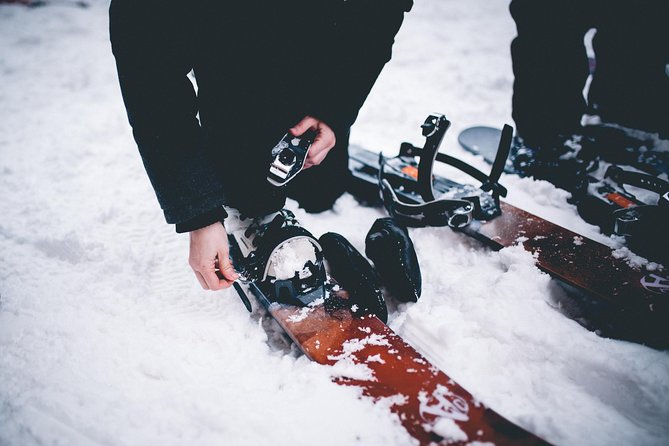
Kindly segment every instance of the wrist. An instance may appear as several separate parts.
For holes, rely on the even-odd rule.
[[[175,227],[177,233],[182,233],[195,231],[209,226],[218,222],[222,222],[227,217],[227,213],[223,207],[219,207],[212,210],[192,218],[183,222],[177,223]]]

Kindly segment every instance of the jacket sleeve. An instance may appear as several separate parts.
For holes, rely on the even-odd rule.
[[[384,66],[391,58],[394,39],[403,21],[404,13],[410,11],[413,4],[413,0],[346,0],[339,2],[331,27],[331,37],[328,42],[319,66],[320,75],[316,81],[320,83],[312,88],[319,93],[314,95],[309,113],[329,124],[342,128],[350,127],[355,120],[360,109]]]
[[[218,214],[224,201],[221,183],[208,158],[197,116],[196,94],[188,75],[192,67],[189,57],[189,31],[185,26],[189,12],[188,2],[163,2],[156,0],[112,0],[110,8],[110,38],[116,62],[120,85],[129,120],[145,167],[168,223],[182,224],[199,220],[204,215]]]

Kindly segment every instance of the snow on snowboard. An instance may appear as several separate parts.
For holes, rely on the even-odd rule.
[[[669,302],[667,298],[669,279],[660,267],[633,266],[628,260],[609,247],[559,226],[500,200],[507,190],[497,182],[505,166],[513,131],[510,126],[488,138],[487,145],[497,137],[499,144],[497,154],[488,158],[493,165],[489,176],[462,161],[438,151],[443,136],[450,124],[443,115],[430,115],[422,126],[426,142],[422,149],[407,143],[402,144],[399,156],[389,159],[359,147],[350,147],[350,166],[353,176],[350,191],[362,201],[378,204],[380,187],[383,202],[390,215],[410,226],[446,226],[479,240],[495,250],[518,244],[535,255],[537,266],[569,287],[578,297],[590,320],[602,335],[628,339],[662,348],[669,346]],[[480,187],[459,184],[431,173],[435,161],[443,162],[463,171],[481,183]]]
[[[256,297],[308,358],[322,364],[332,366],[336,382],[343,385],[360,387],[364,395],[381,404],[387,405],[407,431],[421,445],[482,443],[503,445],[518,444],[526,445],[547,444],[543,440],[515,425],[481,403],[427,360],[391,330],[379,317],[388,317],[379,290],[363,293],[345,286],[363,285],[364,276],[355,277],[359,268],[355,265],[363,257],[343,237],[329,232],[317,240],[301,226],[289,211],[284,210],[274,215],[253,221],[232,215],[226,219],[229,235],[231,256],[247,290]],[[236,283],[236,288],[243,301],[248,302],[244,289]],[[242,224],[234,226],[235,219]],[[333,279],[329,271],[337,276]]]
[[[306,355],[318,363],[337,367],[341,376],[337,383],[362,387],[364,395],[389,405],[407,431],[423,445],[436,443],[451,444],[466,444],[473,441],[486,442],[499,445],[512,444],[546,444],[542,440],[508,421],[481,403],[427,360],[376,317],[372,315],[358,317],[345,308],[328,313],[324,305],[305,308],[279,304],[269,305],[268,310]]]

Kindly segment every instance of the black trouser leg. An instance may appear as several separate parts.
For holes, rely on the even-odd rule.
[[[267,180],[271,158],[271,150],[284,135],[292,119],[278,119],[276,111],[265,104],[254,109],[250,107],[245,109],[246,104],[230,108],[238,111],[239,119],[231,117],[222,124],[213,129],[214,135],[211,139],[217,146],[214,151],[218,158],[216,163],[220,168],[221,179],[224,183],[227,201],[230,206],[239,209],[242,214],[253,217],[264,215],[280,210],[285,204],[285,191],[270,184]],[[265,114],[260,114],[255,110],[267,110]]]
[[[589,72],[587,58],[583,41],[585,33],[589,28],[589,0],[565,0],[559,1],[537,0],[513,0],[510,7],[511,13],[516,23],[518,34],[512,43],[511,49],[514,75],[513,116],[519,135],[524,138],[528,145],[539,145],[554,138],[558,135],[574,133],[580,125],[581,118],[587,107],[582,92]]]
[[[612,122],[649,131],[658,131],[669,135],[669,77],[667,73],[667,64],[669,64],[669,27],[666,22],[669,17],[669,3],[665,0],[642,0],[634,2],[616,0],[607,2],[598,13],[597,33],[594,39],[593,44],[596,55],[596,68],[588,99],[605,121]]]
[[[320,212],[331,208],[334,203],[345,191],[350,173],[348,169],[348,148],[350,129],[343,131],[336,131],[337,143],[320,165],[312,167],[302,172],[287,185],[287,196],[297,200],[301,207],[310,212]]]

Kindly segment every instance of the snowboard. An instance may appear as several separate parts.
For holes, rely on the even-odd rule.
[[[612,164],[629,166],[651,175],[669,174],[669,149],[666,142],[651,138],[646,134],[640,131],[635,132],[644,135],[643,137],[636,135],[634,130],[621,128],[610,125],[602,125],[600,126],[588,126],[583,129],[586,138],[595,138],[602,149],[595,155]],[[462,130],[458,136],[458,142],[466,150],[476,155],[480,155],[489,164],[493,164],[502,129],[486,126],[474,126]],[[504,170],[508,173],[517,173],[511,161],[508,159]]]
[[[588,133],[600,132],[600,143],[606,142],[607,162],[613,162],[617,158],[617,164],[610,165],[603,174],[595,172],[600,163],[596,155],[591,172],[583,172],[579,187],[569,190],[572,195],[569,201],[575,204],[580,215],[586,222],[598,226],[604,234],[624,236],[628,247],[638,254],[660,264],[669,264],[669,240],[666,236],[666,226],[669,222],[669,183],[658,176],[663,172],[667,172],[666,153],[659,150],[644,151],[639,149],[639,156],[631,156],[624,147],[633,147],[632,138],[621,129],[602,127],[589,127]],[[481,157],[491,166],[494,162],[501,130],[491,127],[477,126],[464,129],[458,137],[460,145],[466,150]],[[507,159],[503,170],[508,173],[517,173],[511,160]]]
[[[476,155],[480,155],[487,163],[492,165],[495,159],[498,145],[502,133],[501,129],[487,126],[470,127],[460,132],[458,139],[459,144],[466,150]],[[513,173],[513,169],[508,160],[506,161],[505,170],[509,173]]]
[[[348,307],[331,309],[324,303],[303,307],[268,301],[260,289],[250,283],[249,289],[307,357],[320,364],[334,366],[338,376],[335,381],[342,385],[361,387],[364,395],[389,407],[409,434],[421,445],[463,445],[475,442],[502,445],[539,445],[548,443],[504,418],[480,402],[431,363],[374,315],[355,316]],[[340,289],[336,291],[338,298],[346,299],[347,291]]]
[[[337,383],[361,388],[363,394],[388,407],[407,431],[420,445],[443,444],[465,444],[471,442],[488,442],[492,444],[546,444],[543,440],[515,425],[482,404],[388,328],[380,318],[387,317],[386,305],[377,286],[367,287],[370,265],[348,241],[338,234],[328,233],[317,239],[301,225],[290,211],[284,209],[273,215],[250,219],[229,209],[226,222],[230,244],[230,255],[241,278],[234,286],[248,309],[247,291],[255,297],[309,359],[331,367]]]
[[[669,276],[658,265],[637,266],[611,248],[523,210],[501,200],[498,215],[475,219],[469,224],[457,230],[480,241],[495,250],[519,244],[535,256],[537,267],[566,285],[579,300],[587,318],[601,335],[644,343],[657,348],[669,348]],[[379,204],[379,153],[351,145],[349,167],[353,176],[348,190],[363,202]],[[418,162],[413,154],[420,153],[421,149],[404,142],[399,156],[386,161],[393,172],[387,179],[396,187],[396,192],[405,202],[417,204],[423,202],[418,190]],[[436,195],[445,196],[473,186],[460,184],[438,175],[432,175],[432,186]],[[479,127],[480,133],[496,146],[499,141],[499,130]],[[486,144],[471,147],[490,160],[494,160],[495,154],[485,152]],[[468,143],[465,133],[464,144]]]

